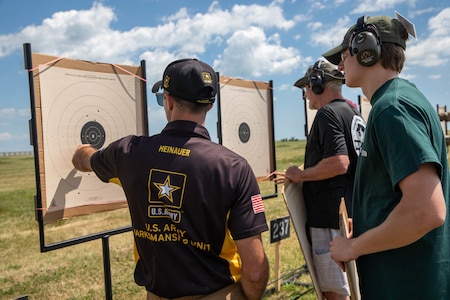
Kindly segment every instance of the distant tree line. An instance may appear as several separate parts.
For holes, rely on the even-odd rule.
[[[0,156],[24,156],[33,155],[33,152],[31,151],[17,151],[15,152],[0,152]]]
[[[284,138],[279,141],[284,142],[288,142],[299,141],[300,139],[293,137],[289,138],[291,139],[285,138]]]

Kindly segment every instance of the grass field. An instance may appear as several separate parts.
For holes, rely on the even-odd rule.
[[[34,172],[34,161],[32,157],[19,156],[15,157],[0,157],[0,299],[14,299],[26,295],[30,299],[105,299],[105,291],[103,265],[102,240],[97,240],[43,253],[40,253],[38,224],[35,220],[34,196],[36,192]],[[300,275],[304,262],[294,230],[292,226],[290,237],[281,241],[280,246],[282,284],[280,292],[275,291],[275,244],[270,244],[269,232],[263,234],[265,248],[270,261],[271,271],[266,299],[296,299],[300,297],[307,300],[316,298],[309,285],[303,285],[310,282],[308,274],[304,272]],[[145,290],[134,283],[133,278],[134,263],[133,258],[133,239],[131,231],[109,237],[109,249],[111,258],[112,288],[113,299],[145,299]],[[45,227],[46,244],[105,230],[118,228],[129,224],[129,217],[127,208],[110,212],[94,214],[58,222]],[[282,170],[289,166],[302,164],[305,145],[304,141],[276,142],[277,169]],[[267,221],[289,215],[281,195],[281,187],[278,187],[278,196],[265,200]],[[263,195],[273,194],[274,190],[273,182],[262,182],[261,187]]]

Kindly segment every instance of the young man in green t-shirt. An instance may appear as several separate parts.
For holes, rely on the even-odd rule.
[[[339,64],[340,70],[344,71],[347,87],[360,87],[372,106],[367,122],[364,140],[356,171],[353,200],[353,237],[349,239],[338,237],[331,242],[331,256],[337,263],[357,259],[361,294],[363,299],[450,299],[450,221],[446,214],[450,210],[449,173],[445,140],[437,114],[428,100],[412,83],[398,77],[403,67],[408,33],[404,25],[397,20],[384,16],[362,17],[348,31],[341,44],[322,55],[332,63]]]

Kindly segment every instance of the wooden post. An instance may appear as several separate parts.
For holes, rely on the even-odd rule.
[[[275,278],[277,278],[276,283],[276,292],[279,292],[281,288],[280,271],[280,245],[281,241],[277,241],[276,243],[275,241]]]

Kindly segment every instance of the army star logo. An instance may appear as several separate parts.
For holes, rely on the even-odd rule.
[[[170,184],[170,176],[167,176],[163,184],[158,183],[154,183],[155,186],[159,189],[158,198],[166,197],[171,203],[175,202],[173,200],[172,193],[177,190],[181,188]]]

